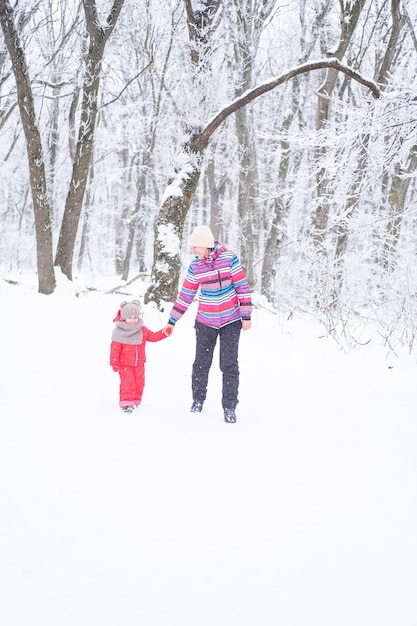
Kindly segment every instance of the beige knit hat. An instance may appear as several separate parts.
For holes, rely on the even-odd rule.
[[[125,301],[121,303],[120,308],[120,316],[122,320],[126,320],[126,318],[135,317],[140,317],[140,303],[138,300],[134,300],[130,302]]]
[[[214,237],[212,232],[209,227],[205,226],[197,226],[193,231],[188,240],[189,247],[198,247],[209,248],[209,249],[214,247]]]

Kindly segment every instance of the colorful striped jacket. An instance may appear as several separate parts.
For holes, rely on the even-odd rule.
[[[191,304],[199,288],[200,288],[199,302],[196,321],[214,328],[219,328],[238,320],[250,320],[252,307],[249,285],[239,260],[235,253],[226,249],[221,243],[215,241],[215,247],[208,257],[201,260],[197,258],[193,260],[189,267],[180,292],[170,314],[169,323],[175,325]]]

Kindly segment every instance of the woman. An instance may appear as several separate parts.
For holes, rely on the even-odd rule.
[[[196,337],[196,351],[192,371],[192,391],[193,395],[192,412],[201,412],[206,398],[208,377],[218,336],[220,340],[220,368],[222,372],[222,402],[225,422],[236,423],[235,409],[238,402],[239,375],[238,358],[239,337],[241,329],[248,330],[251,326],[251,316],[252,306],[249,285],[237,255],[215,240],[212,231],[206,226],[198,226],[192,233],[189,239],[189,244],[196,257],[190,264],[180,292],[170,314],[169,320],[164,330],[167,335],[171,334],[175,325],[192,303],[199,288],[200,292],[198,309],[195,323]]]

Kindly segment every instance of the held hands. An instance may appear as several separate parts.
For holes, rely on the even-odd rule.
[[[173,332],[174,328],[174,326],[173,325],[168,323],[162,330],[163,334],[167,337],[171,336]]]

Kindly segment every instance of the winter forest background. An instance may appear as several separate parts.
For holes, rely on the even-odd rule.
[[[89,276],[91,289],[97,276],[114,275],[126,282],[143,272],[151,274],[146,299],[160,304],[175,298],[181,273],[189,260],[186,243],[189,232],[198,223],[208,223],[218,238],[238,252],[253,289],[275,307],[291,314],[314,315],[340,343],[352,347],[366,343],[363,329],[372,323],[392,353],[400,347],[413,351],[417,316],[416,292],[417,166],[417,6],[414,0],[41,0],[0,0],[0,265],[3,278],[18,281],[20,273],[37,273],[40,293],[53,294],[58,270],[68,277]]]

